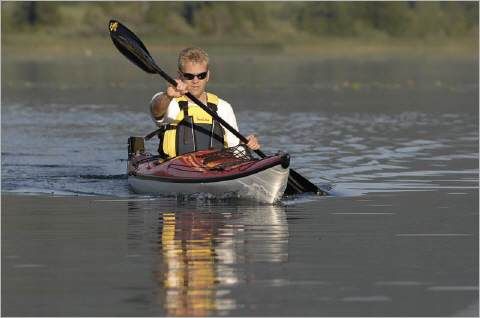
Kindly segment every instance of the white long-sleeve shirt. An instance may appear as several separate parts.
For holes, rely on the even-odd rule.
[[[153,120],[159,127],[163,125],[173,123],[177,117],[181,110],[178,103],[176,99],[172,99],[170,103],[164,116],[160,120],[156,119],[153,115],[152,109],[154,100],[164,92],[159,92],[153,96],[150,105],[150,113]],[[231,106],[229,103],[219,98],[218,97],[217,114],[221,118],[236,130],[238,131],[238,127],[235,115]],[[222,126],[225,132],[225,140],[228,147],[232,147],[237,146],[240,142],[238,138],[229,131]]]

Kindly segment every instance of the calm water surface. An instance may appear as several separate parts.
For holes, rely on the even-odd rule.
[[[306,196],[287,200],[276,206],[258,206],[243,202],[186,201],[139,196],[130,192],[126,180],[126,141],[129,135],[145,135],[155,128],[147,112],[149,98],[165,85],[158,79],[144,74],[122,58],[43,62],[2,59],[2,313],[8,315],[109,315],[118,316],[165,315],[174,316],[225,315],[287,316],[478,315],[478,73],[478,60],[415,58],[383,58],[364,60],[318,59],[314,57],[268,56],[214,56],[211,91],[230,101],[236,110],[241,132],[259,134],[265,152],[289,151],[293,167],[315,183],[332,182],[335,196],[329,198]],[[161,63],[172,73],[176,57],[167,55]],[[14,196],[18,193],[49,194],[45,196]],[[155,141],[147,145],[153,152]]]

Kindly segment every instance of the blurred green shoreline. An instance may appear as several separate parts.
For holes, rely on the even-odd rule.
[[[382,1],[368,2],[316,1],[312,2],[216,1],[163,1],[159,2],[141,1],[104,2],[64,1],[2,1],[2,32],[1,36],[2,56],[8,59],[49,59],[73,57],[104,58],[118,55],[110,41],[107,26],[110,19],[117,19],[137,33],[153,55],[164,53],[176,54],[181,48],[193,45],[203,47],[216,56],[224,54],[249,54],[274,56],[280,54],[296,56],[315,56],[329,58],[371,58],[395,56],[412,56],[478,58],[478,2],[460,1]]]
[[[374,39],[335,37],[327,37],[307,39],[285,40],[262,40],[204,37],[200,40],[194,38],[161,36],[155,37],[151,35],[143,36],[138,32],[139,36],[153,55],[164,53],[175,54],[184,47],[193,45],[202,47],[214,55],[246,54],[269,55],[315,56],[322,58],[379,58],[395,56],[408,57],[418,57],[422,56],[439,57],[478,58],[478,36],[473,36],[458,38],[428,39]],[[106,30],[105,34],[85,37],[80,36],[72,37],[65,37],[42,33],[15,33],[2,34],[1,46],[2,57],[11,60],[48,60],[68,58],[106,58],[119,56]]]

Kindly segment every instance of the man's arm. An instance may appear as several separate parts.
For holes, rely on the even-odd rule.
[[[151,102],[150,109],[152,117],[156,120],[161,120],[164,116],[167,110],[169,105],[173,98],[182,96],[187,93],[187,88],[186,84],[176,78],[177,85],[176,87],[169,85],[165,93],[162,93],[155,96],[154,97]]]
[[[150,108],[152,117],[156,120],[161,120],[164,116],[173,97],[168,96],[167,93],[161,93],[153,98],[151,102],[151,106]]]
[[[236,130],[239,131],[235,114],[232,107],[228,102],[221,100],[221,108],[219,107],[218,115],[229,124]],[[246,137],[248,141],[247,146],[253,150],[258,150],[261,146],[258,139],[255,135],[250,135]],[[232,133],[226,129],[226,139],[228,147],[233,147],[239,144],[240,140]]]

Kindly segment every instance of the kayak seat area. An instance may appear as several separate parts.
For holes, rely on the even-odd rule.
[[[248,148],[241,144],[237,145],[238,146],[223,149],[215,152],[208,155],[203,158],[203,165],[210,170],[224,170],[230,167],[236,166],[243,163],[249,162],[253,162],[258,161],[252,155]]]

